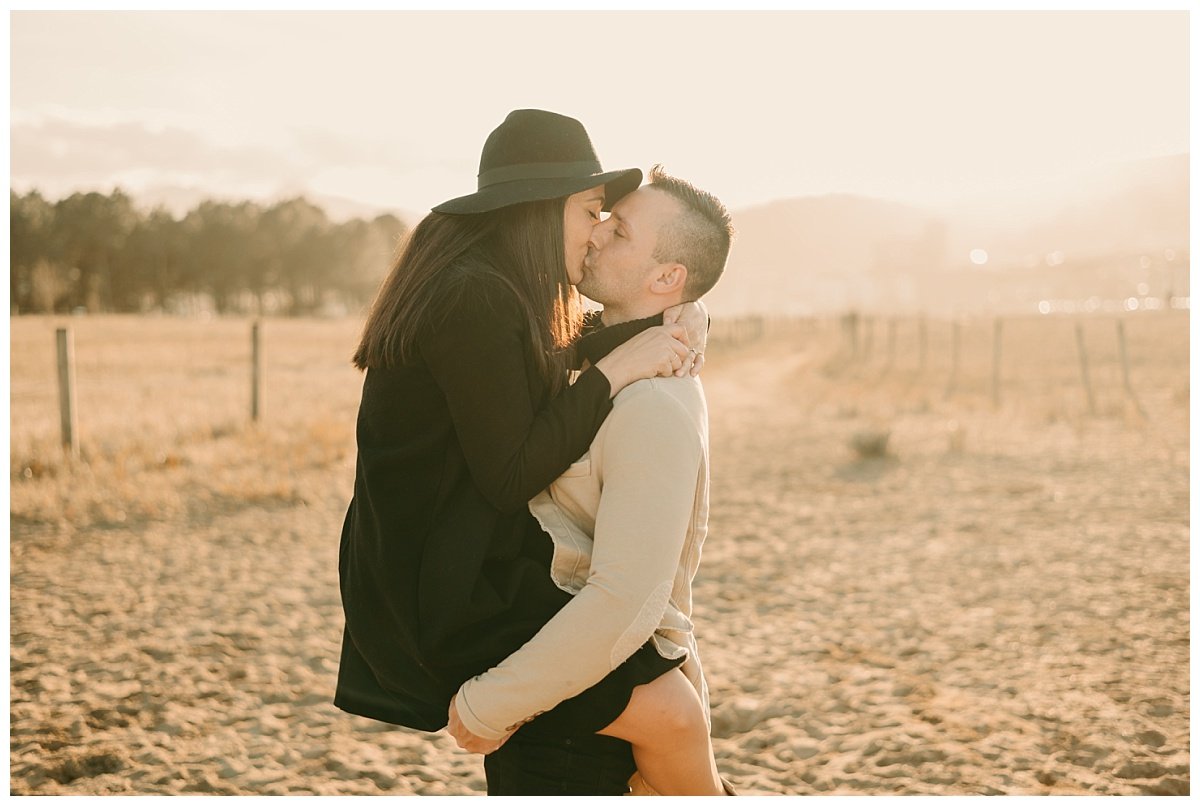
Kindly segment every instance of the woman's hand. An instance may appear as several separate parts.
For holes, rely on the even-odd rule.
[[[706,307],[701,300],[688,302],[666,309],[663,313],[664,324],[671,324],[677,322],[684,325],[687,330],[689,344],[691,348],[683,365],[674,374],[681,377],[689,373],[693,376],[697,376],[702,368],[709,325],[709,317]]]
[[[626,386],[636,381],[659,376],[672,376],[692,357],[686,328],[681,324],[675,323],[650,328],[636,335],[599,360],[596,365],[609,381],[613,397]]]
[[[506,734],[498,740],[485,739],[470,732],[464,725],[459,717],[454,699],[452,698],[449,709],[449,721],[446,729],[455,740],[459,747],[473,753],[488,754],[495,751],[511,737],[515,731]]]

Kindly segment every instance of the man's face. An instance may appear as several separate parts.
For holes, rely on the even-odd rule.
[[[582,278],[583,261],[587,253],[593,226],[600,221],[600,213],[604,205],[604,186],[599,186],[572,195],[567,198],[564,209],[564,232],[565,262],[569,281],[577,286]]]
[[[582,281],[578,283],[579,291],[591,299],[606,305],[632,303],[645,293],[659,263],[654,256],[659,231],[677,212],[677,202],[667,194],[648,186],[639,189],[622,198],[614,207],[609,217],[593,228],[584,264]]]

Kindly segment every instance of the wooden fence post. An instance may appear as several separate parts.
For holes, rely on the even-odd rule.
[[[57,359],[62,445],[72,458],[79,458],[77,412],[75,392],[75,374],[73,340],[70,330],[65,328],[57,328],[56,333]]]
[[[999,407],[1000,397],[1001,373],[1002,320],[998,318],[994,322],[993,351],[992,398],[993,407]]]
[[[944,396],[948,399],[952,396],[956,388],[957,378],[959,367],[960,343],[960,323],[958,319],[955,319],[952,324],[952,351],[950,376],[946,391]]]
[[[1148,419],[1148,415],[1138,399],[1131,382],[1130,377],[1123,322],[1118,318],[1116,325],[1119,349],[1119,356],[1121,364],[1124,389],[1129,400],[1133,402],[1140,416]]]
[[[918,336],[919,340],[919,370],[922,374],[926,369],[927,357],[927,323],[923,314],[919,320],[919,332]]]
[[[887,340],[887,369],[893,367],[895,362],[895,352],[897,323],[895,317],[888,319]]]
[[[251,421],[255,422],[259,421],[261,402],[261,335],[260,320],[255,320],[252,325],[251,339],[252,343],[252,378],[251,401]]]
[[[1075,326],[1076,337],[1080,362],[1082,379],[1087,395],[1089,413],[1095,416],[1096,410],[1094,395],[1090,380],[1086,348],[1084,340],[1083,328],[1081,322],[1077,322]]]

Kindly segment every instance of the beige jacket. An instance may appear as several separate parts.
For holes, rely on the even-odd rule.
[[[652,637],[659,652],[668,659],[688,655],[682,669],[699,693],[708,717],[708,694],[691,625],[691,583],[697,570],[708,521],[708,423],[706,402],[699,379],[669,377],[641,381],[622,389],[587,453],[529,505],[555,544],[551,573],[555,583],[576,596],[527,643],[493,669],[464,683],[455,700],[463,725],[477,736],[495,739],[597,683]]]

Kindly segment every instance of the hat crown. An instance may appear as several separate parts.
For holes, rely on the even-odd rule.
[[[599,160],[589,136],[581,122],[573,118],[547,111],[535,109],[521,109],[510,112],[502,124],[492,131],[484,145],[479,163],[478,188],[482,189],[499,181],[505,181],[510,171],[506,170],[515,166],[552,166],[558,164],[582,173],[599,173],[601,169]]]
[[[492,131],[485,142],[480,158],[476,192],[448,200],[432,208],[435,213],[462,215],[487,212],[519,203],[564,198],[592,187],[605,186],[605,210],[637,187],[642,177],[641,170],[633,168],[604,172],[585,127],[578,120],[556,113],[535,109],[520,109],[510,112],[502,124]]]

